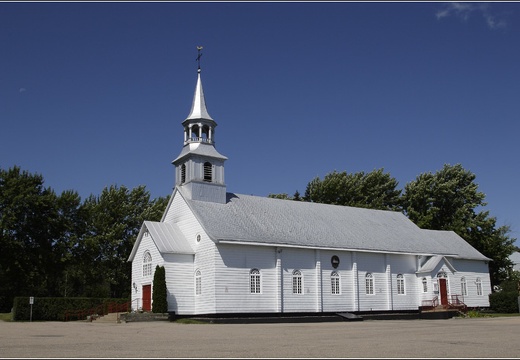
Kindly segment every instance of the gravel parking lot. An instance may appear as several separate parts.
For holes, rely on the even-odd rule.
[[[422,358],[496,358],[501,357],[518,358],[520,354],[520,317],[455,319],[444,320],[369,320],[356,322],[296,323],[262,324],[182,324],[165,321],[120,323],[72,322],[0,322],[0,358],[57,358],[61,357],[72,358],[239,358],[360,358],[364,357],[379,358],[405,357]]]

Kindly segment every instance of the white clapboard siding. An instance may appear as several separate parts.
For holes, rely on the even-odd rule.
[[[152,295],[153,293],[153,278],[156,266],[163,266],[164,260],[158,249],[149,235],[145,235],[142,239],[139,247],[137,251],[133,262],[132,263],[132,273],[131,296],[131,302],[132,310],[136,310],[142,307],[142,285],[152,285]],[[143,258],[146,251],[150,253],[152,260],[152,271],[151,275],[143,276]],[[135,284],[135,289],[133,285],[133,284]]]
[[[460,295],[461,299],[467,306],[472,307],[489,306],[489,294],[492,292],[488,274],[489,274],[488,265],[480,261],[476,261],[459,259],[450,260],[457,271],[457,272],[451,276],[451,282],[450,295]],[[465,296],[462,292],[462,280],[463,276],[466,281],[467,294]],[[480,296],[477,291],[477,278],[480,278],[482,291]]]
[[[272,247],[261,247],[223,244],[218,247],[218,251],[215,254],[216,308],[218,313],[227,313],[240,312],[244,313],[259,312],[277,312],[277,306],[276,250]],[[251,293],[250,288],[250,271],[257,268],[260,272],[261,282],[261,293]]]
[[[197,269],[201,271],[201,283],[202,289],[201,294],[195,296],[195,310],[197,314],[211,314],[216,313],[215,284],[215,263],[214,261],[216,249],[215,243],[205,235],[201,227],[195,236],[200,235],[202,240],[198,243],[194,261],[194,273]],[[194,274],[192,274],[192,278],[194,279]]]
[[[357,260],[359,293],[359,311],[389,310],[387,294],[387,278],[385,262],[385,255],[378,253],[365,253],[359,252],[356,256]],[[366,273],[372,273],[374,284],[374,290],[373,294],[366,294]]]
[[[417,285],[417,276],[415,275],[415,271],[417,263],[415,256],[410,255],[389,254],[386,256],[387,266],[390,270],[390,286],[391,292],[388,299],[391,299],[390,310],[416,310],[420,305],[421,297],[419,291],[422,291]],[[399,274],[403,275],[404,283],[404,294],[398,294],[397,277]]]
[[[354,285],[352,277],[352,256],[350,252],[340,251],[320,251],[322,282],[322,290],[323,312],[334,312],[355,311],[356,305],[353,300]],[[331,273],[336,270],[340,277],[340,294],[332,294]],[[332,256],[338,256],[340,262],[337,268],[333,267],[331,262]]]
[[[307,249],[285,248],[281,254],[283,272],[283,304],[284,312],[315,312],[317,307],[315,256],[314,250]],[[302,275],[302,294],[293,294],[293,270],[300,270]]]
[[[167,290],[168,311],[181,315],[195,313],[194,298],[194,282],[193,255],[177,254],[164,254],[165,263],[164,261]]]
[[[195,290],[192,284],[194,299],[194,312],[197,314],[210,314],[215,313],[215,269],[214,260],[216,248],[215,243],[209,238],[183,198],[180,193],[176,193],[171,206],[176,210],[168,217],[177,224],[188,240],[193,246],[196,252],[193,261],[193,271],[190,277],[193,285],[195,281],[195,273],[198,269],[201,273],[201,282],[202,290],[200,295],[195,295]],[[200,238],[200,242],[196,240]]]

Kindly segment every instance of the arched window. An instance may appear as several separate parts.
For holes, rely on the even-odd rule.
[[[183,163],[181,166],[181,184],[185,183],[186,179],[186,165]]]
[[[199,126],[197,125],[193,125],[191,128],[191,140],[196,141],[199,139]]]
[[[397,277],[397,294],[400,295],[404,295],[405,293],[405,287],[404,278],[402,274],[398,274]]]
[[[207,182],[211,182],[212,180],[212,164],[209,162],[205,162],[203,168],[204,166],[204,178],[203,180]]]
[[[467,296],[467,286],[466,279],[465,277],[461,277],[461,293],[463,296]]]
[[[210,142],[210,127],[206,125],[204,125],[203,127],[202,125],[202,129],[201,140],[203,142]]]
[[[149,251],[146,251],[143,256],[143,276],[151,276],[152,272],[152,259],[151,255]]]
[[[294,270],[292,276],[292,293],[295,294],[302,294],[302,274],[300,270]]]
[[[371,273],[367,273],[365,277],[366,294],[369,295],[374,295],[374,281],[373,276]]]
[[[197,269],[195,273],[195,294],[197,295],[201,295],[202,291],[201,276],[201,271]]]
[[[475,284],[476,284],[477,291],[477,295],[480,296],[483,294],[482,287],[482,283],[481,278],[477,277],[476,280]]]
[[[331,293],[334,294],[340,294],[340,279],[339,274],[335,271],[334,270],[331,274]]]
[[[422,279],[422,285],[423,293],[427,293],[428,291],[428,282],[426,278],[424,276]]]
[[[260,271],[257,269],[252,269],[250,272],[250,293],[260,293],[261,289],[261,282]]]

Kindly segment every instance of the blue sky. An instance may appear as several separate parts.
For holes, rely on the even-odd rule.
[[[23,3],[0,3],[0,132],[0,167],[6,169],[16,165],[27,171],[44,175],[45,184],[59,192],[72,188],[83,197],[100,194],[104,186],[146,186],[153,197],[170,195],[174,182],[173,159],[181,152],[183,137],[181,122],[188,116],[196,82],[196,46],[203,45],[202,78],[208,111],[216,122],[216,149],[230,159],[226,163],[226,183],[230,192],[266,196],[270,193],[304,193],[307,183],[334,170],[352,173],[382,168],[398,180],[400,189],[423,172],[436,172],[446,164],[458,164],[475,173],[479,190],[485,193],[491,215],[496,216],[498,225],[511,225],[513,237],[519,238],[520,121],[520,3],[384,2],[209,3],[205,2]]]

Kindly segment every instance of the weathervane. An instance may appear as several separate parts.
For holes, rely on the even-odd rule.
[[[197,59],[196,57],[196,61],[198,61],[198,69],[200,72],[200,59],[202,55],[201,50],[204,48],[201,46],[197,46],[198,54]]]

